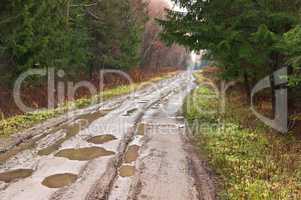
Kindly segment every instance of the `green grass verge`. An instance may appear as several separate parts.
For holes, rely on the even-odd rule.
[[[44,110],[35,112],[26,113],[22,115],[18,115],[10,118],[6,118],[2,117],[0,121],[0,137],[7,137],[17,132],[31,127],[48,119],[54,118],[67,112],[68,111],[77,109],[84,108],[88,106],[92,105],[93,102],[101,102],[97,99],[106,100],[122,95],[128,94],[147,85],[161,80],[166,79],[172,76],[172,72],[171,74],[162,75],[162,76],[154,78],[148,81],[143,82],[130,85],[124,85],[116,87],[115,88],[106,90],[100,94],[92,97],[83,98],[70,102],[68,102],[64,105],[62,105],[55,109]]]
[[[272,132],[259,121],[253,117],[249,108],[242,104],[237,97],[242,95],[234,91],[228,96],[226,111],[223,115],[218,110],[220,101],[217,97],[213,97],[214,93],[212,89],[203,86],[196,89],[191,95],[187,97],[184,106],[184,114],[194,133],[195,137],[195,143],[202,154],[206,154],[210,165],[220,179],[219,192],[220,199],[239,200],[245,199],[254,200],[297,200],[301,199],[301,142],[292,136],[282,136]],[[203,78],[200,72],[196,76],[201,83]],[[248,128],[246,122],[250,125]]]

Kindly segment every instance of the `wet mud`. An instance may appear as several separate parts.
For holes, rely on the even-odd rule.
[[[129,110],[122,116],[130,116],[137,111],[139,110],[136,108]]]
[[[135,167],[133,166],[129,166],[123,165],[125,166],[121,166],[121,168],[119,170],[119,175],[122,177],[130,177],[135,175]]]
[[[125,155],[124,160],[125,163],[130,163],[136,161],[139,155],[139,151],[140,147],[137,145],[132,145],[131,147],[130,145]]]
[[[145,134],[146,124],[144,123],[139,123],[137,129],[137,135],[144,136]]]
[[[61,187],[69,186],[75,182],[78,178],[78,176],[74,174],[66,173],[64,174],[59,174],[53,175],[48,177],[43,180],[42,185],[43,185],[49,188],[63,188]]]
[[[58,150],[64,142],[68,140],[72,137],[76,136],[80,131],[87,127],[96,120],[106,115],[108,111],[98,111],[98,112],[80,115],[77,119],[77,123],[70,125],[66,125],[62,127],[61,128],[61,129],[66,131],[67,134],[66,137],[56,142],[55,144],[51,145],[48,147],[39,151],[38,154],[38,155],[42,156],[46,156]]]
[[[23,179],[31,176],[33,172],[33,170],[29,169],[19,169],[15,170],[2,173],[0,173],[0,181],[7,183],[13,182],[19,180],[19,179]]]
[[[92,147],[88,148],[70,149],[66,149],[62,150],[55,155],[57,157],[63,157],[68,159],[71,160],[86,161],[95,159],[101,157],[110,156],[115,154],[115,152],[105,150],[104,148],[96,147]]]
[[[93,137],[87,140],[89,143],[98,144],[102,144],[118,139],[115,136],[111,135],[101,135],[99,136]]]
[[[103,111],[98,111],[94,113],[89,113],[80,115],[75,119],[80,122],[72,125],[68,125],[64,124],[57,127],[38,137],[27,142],[23,142],[23,143],[4,153],[0,153],[0,165],[4,164],[6,161],[15,156],[19,153],[23,151],[28,149],[32,149],[36,146],[38,141],[43,138],[50,134],[52,134],[61,130],[66,130],[67,134],[65,138],[46,148],[39,151],[38,155],[42,156],[49,155],[59,149],[59,148],[63,142],[78,134],[80,131],[80,129],[87,127],[96,120],[104,116],[109,112],[112,110],[104,110],[106,111],[101,110]]]

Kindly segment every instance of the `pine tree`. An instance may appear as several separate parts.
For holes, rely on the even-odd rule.
[[[244,79],[247,94],[249,100],[250,89],[253,83],[262,78],[287,65],[289,58],[286,51],[280,47],[286,35],[300,24],[300,16],[301,0],[295,0],[289,1],[275,0],[256,1],[250,0],[223,0],[205,1],[201,0],[193,1],[177,0],[181,7],[185,8],[187,12],[181,12],[169,11],[168,20],[160,21],[166,31],[162,35],[165,40],[170,43],[177,42],[187,46],[191,49],[196,51],[206,49],[208,53],[208,57],[215,61],[215,64],[223,69],[223,78],[230,80],[237,80]],[[271,88],[273,103],[273,107],[275,110],[275,86],[273,83],[273,76],[271,76]]]
[[[2,20],[0,23],[0,37],[1,55],[10,61],[8,65],[14,68],[12,75],[15,76],[28,69],[33,68],[39,68],[50,67],[65,68],[69,66],[85,64],[87,59],[87,40],[88,38],[87,29],[84,25],[85,16],[83,9],[73,9],[70,14],[70,21],[69,28],[67,28],[66,15],[67,4],[65,0],[47,0],[39,2],[32,0],[21,1],[17,0],[8,1],[4,0],[0,6],[0,17]],[[73,1],[81,3],[81,1]]]
[[[141,11],[143,14],[144,4],[134,4],[142,8],[139,11],[135,10],[133,5],[133,1],[127,0],[123,1],[115,0],[103,0],[97,4],[94,8],[90,10],[90,28],[92,40],[91,45],[92,58],[91,62],[92,70],[103,68],[113,68],[126,70],[137,66],[140,60],[140,52],[144,27],[145,19],[141,18]]]

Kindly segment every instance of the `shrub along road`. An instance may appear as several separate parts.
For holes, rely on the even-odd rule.
[[[245,102],[243,92],[237,87],[233,87],[227,91],[226,113],[220,113],[220,100],[211,86],[207,88],[204,84],[208,79],[213,81],[215,73],[209,68],[201,72],[196,74],[197,80],[203,86],[197,88],[194,92],[195,96],[189,96],[184,103],[184,115],[187,119],[189,124],[193,129],[195,144],[199,151],[206,154],[210,165],[220,178],[219,185],[219,195],[220,199],[225,199],[238,200],[242,199],[263,200],[281,199],[282,200],[296,200],[301,199],[301,162],[300,157],[301,141],[291,134],[281,135],[272,130],[255,117],[251,111],[249,106]]]

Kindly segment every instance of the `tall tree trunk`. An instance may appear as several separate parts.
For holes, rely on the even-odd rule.
[[[249,106],[251,102],[251,88],[249,78],[249,76],[246,70],[244,73],[244,80],[245,92],[247,100],[246,102],[247,102]]]
[[[94,72],[96,68],[96,61],[94,60],[95,61],[91,60],[90,59],[89,66],[89,76],[91,81],[94,77],[93,74],[94,76]]]
[[[93,78],[93,67],[94,66],[90,65],[89,70],[89,77],[91,81]]]

